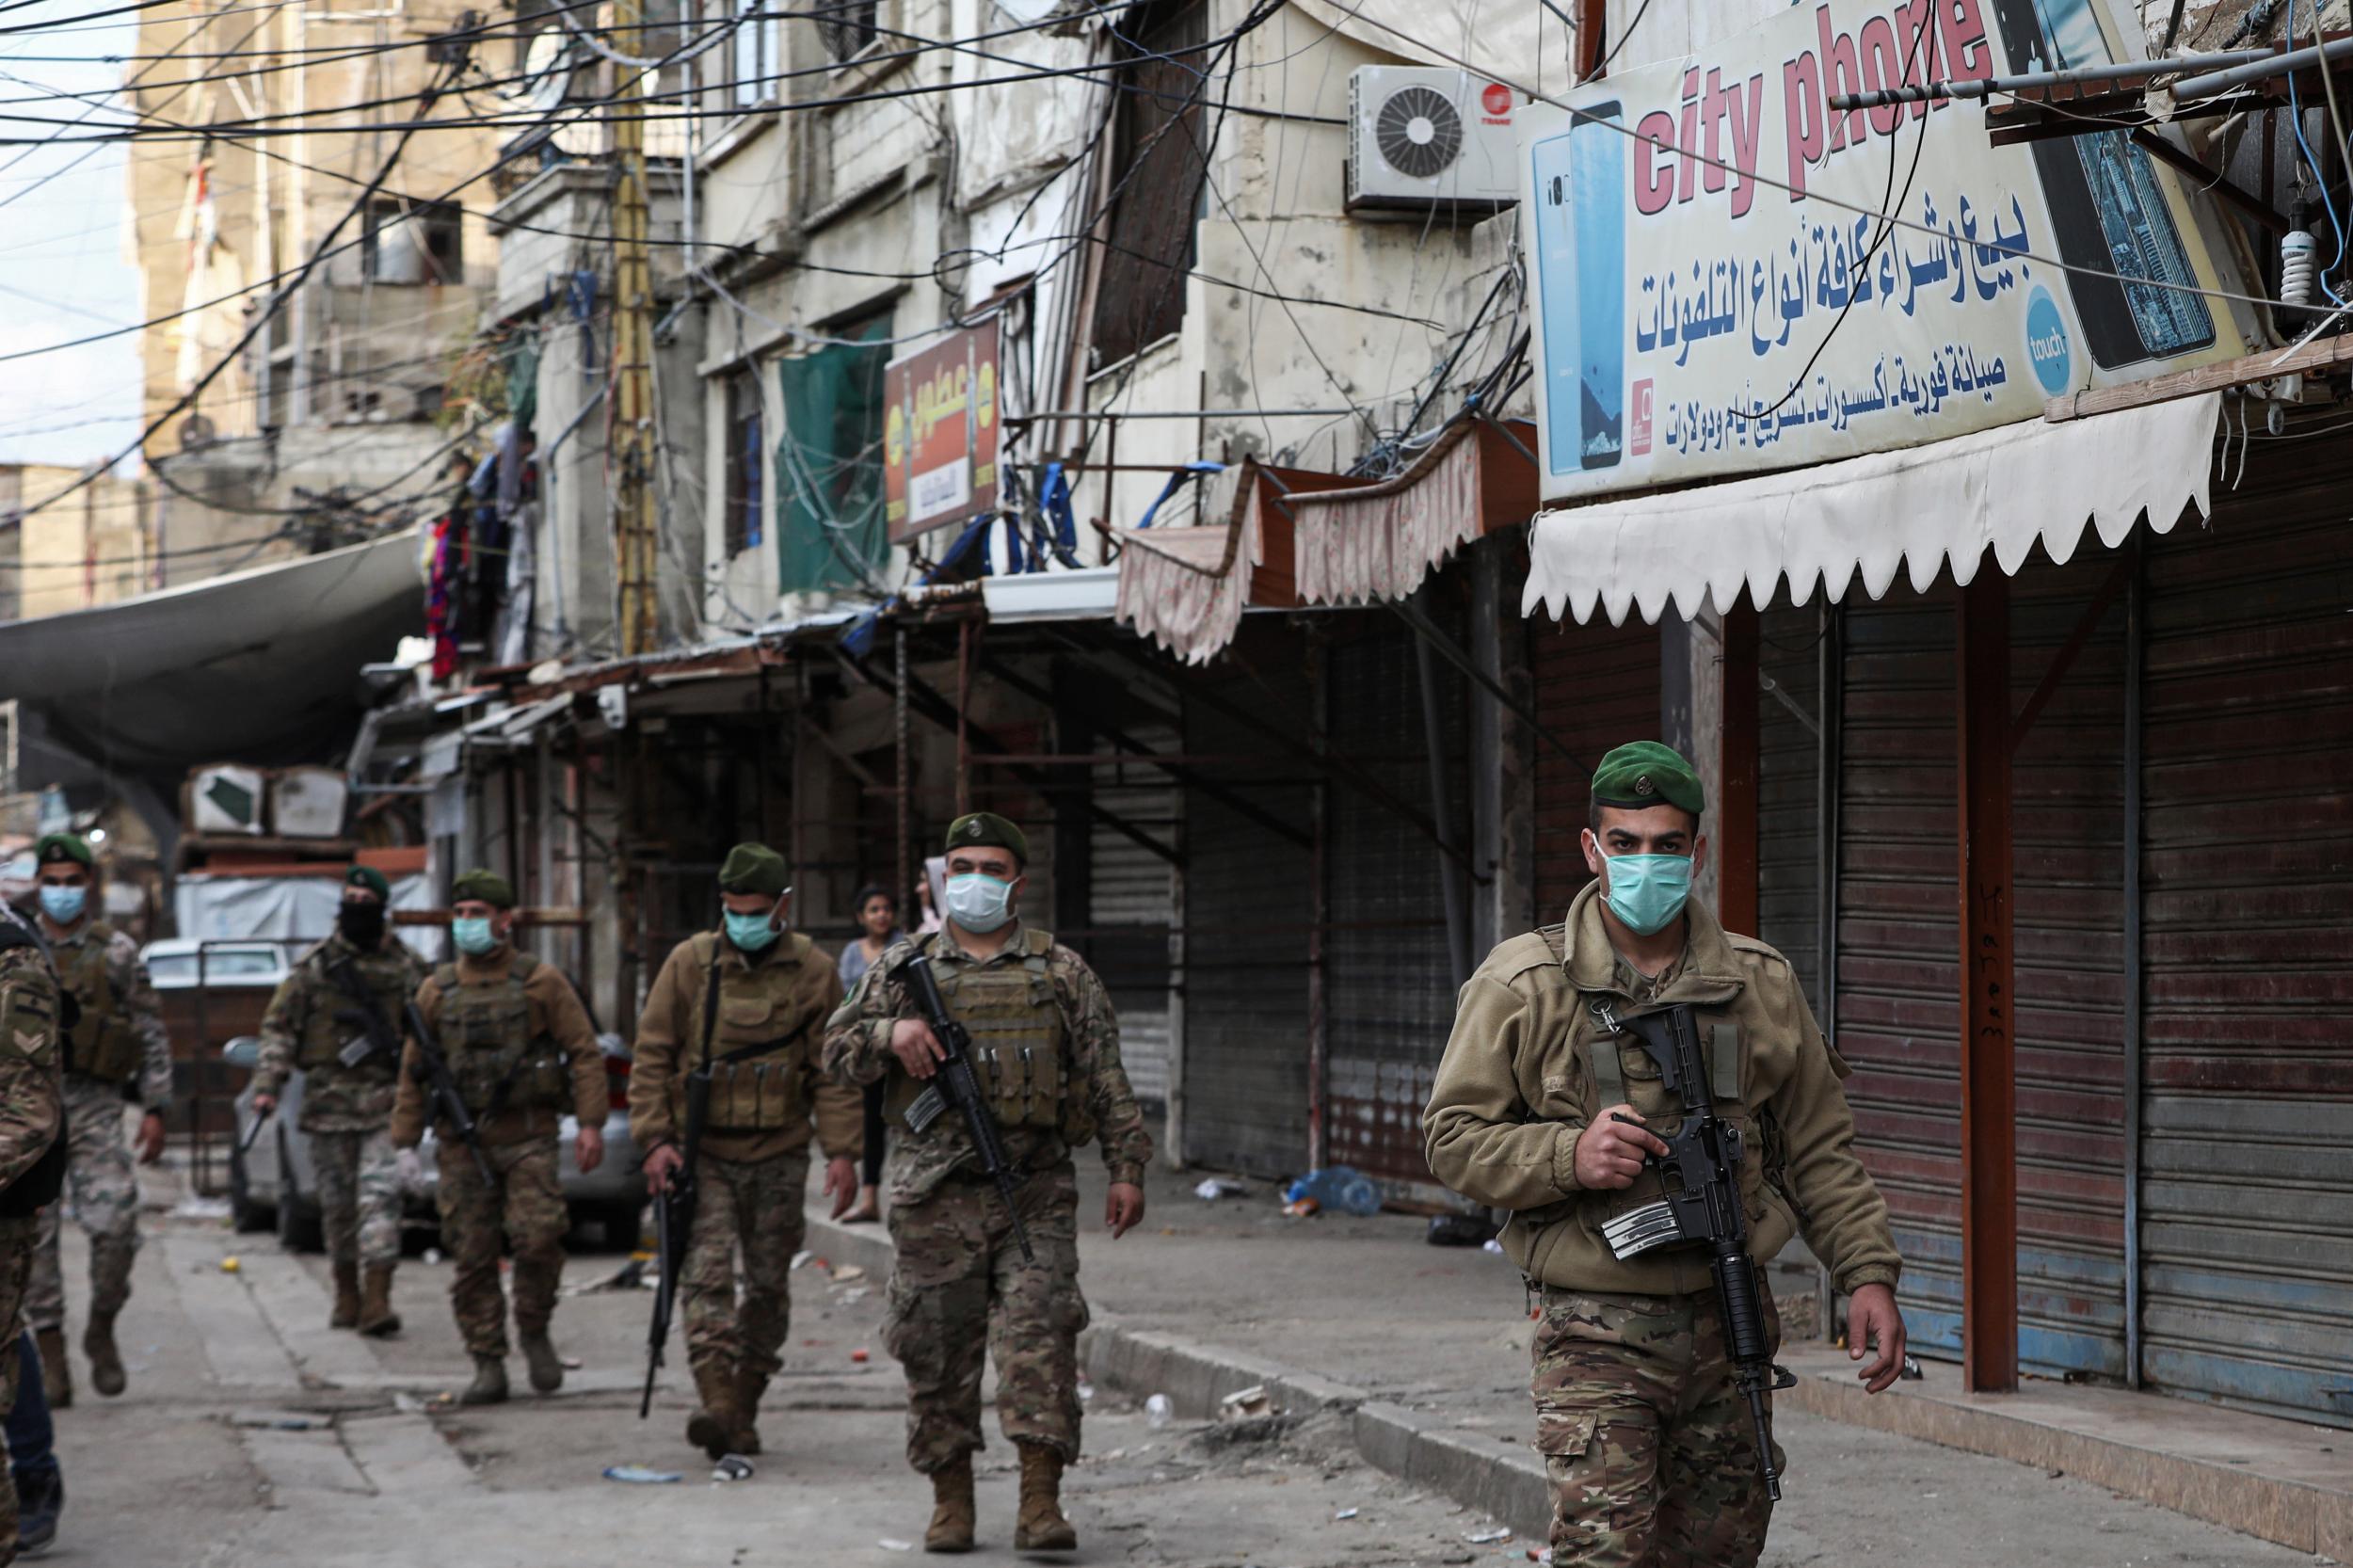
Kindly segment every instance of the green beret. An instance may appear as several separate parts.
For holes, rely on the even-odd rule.
[[[343,878],[344,886],[363,888],[375,893],[380,902],[390,904],[391,889],[388,879],[376,869],[363,865],[353,865]]]
[[[1639,809],[1661,804],[1672,805],[1698,816],[1704,811],[1705,793],[1702,782],[1689,762],[1675,750],[1658,742],[1629,742],[1607,753],[1593,772],[1590,798],[1598,805]]]
[[[789,890],[788,869],[782,856],[765,845],[747,842],[733,846],[726,857],[719,873],[719,887],[726,893],[780,896]]]
[[[501,909],[512,908],[516,903],[514,891],[506,879],[486,869],[473,869],[461,873],[453,884],[453,898],[456,903],[472,900],[484,902]]]
[[[94,862],[93,854],[86,840],[78,836],[62,833],[53,833],[40,838],[35,846],[36,864],[42,865],[70,861],[75,862],[86,868],[93,868]]]
[[[970,813],[956,819],[949,829],[945,842],[945,852],[990,846],[1007,848],[1025,866],[1027,861],[1027,840],[1021,830],[1007,819],[995,813],[983,811]]]

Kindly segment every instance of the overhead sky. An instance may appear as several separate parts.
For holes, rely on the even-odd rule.
[[[138,279],[124,251],[124,148],[117,142],[85,146],[0,147],[0,354],[15,354],[138,322]],[[0,363],[0,462],[87,463],[120,453],[136,437],[141,372],[136,333],[100,343]],[[112,8],[105,0],[37,0],[0,18],[11,30],[0,36],[0,98],[22,100],[40,94],[100,93],[120,84],[124,67],[104,59],[136,51],[136,14],[93,23],[72,20]],[[113,103],[94,111],[90,100],[57,96],[46,102],[12,102],[0,114],[88,120],[66,136],[123,119]],[[40,126],[5,120],[0,136],[46,135]]]

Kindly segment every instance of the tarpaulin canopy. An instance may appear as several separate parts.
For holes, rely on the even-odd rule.
[[[346,743],[363,708],[360,665],[391,657],[401,635],[422,632],[424,611],[413,528],[380,539],[93,608],[0,625],[0,694],[40,712],[49,736],[111,773],[136,775],[162,790],[195,763],[231,760],[264,764],[327,760]]]
[[[1956,583],[1968,584],[1989,547],[2004,574],[2016,573],[2039,542],[2057,563],[2072,557],[2089,522],[2105,547],[2120,544],[2145,512],[2153,532],[2169,532],[2189,506],[2206,512],[2220,395],[2217,393],[2057,423],[2025,422],[1923,445],[1746,479],[1551,511],[1536,518],[1523,612],[1590,620],[1598,605],[1614,624],[1633,611],[1655,622],[1671,603],[1688,618],[1708,604],[1727,609],[1746,587],[1752,603],[1767,604],[1785,580],[1793,602],[1807,602],[1818,582],[1833,602],[1859,578],[1866,597],[1882,596],[1903,565],[1914,588],[1927,590],[1948,562]]]

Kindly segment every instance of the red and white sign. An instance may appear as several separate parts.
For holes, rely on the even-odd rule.
[[[885,495],[887,522],[892,542],[904,542],[939,526],[964,522],[996,508],[1001,424],[998,384],[999,328],[994,320],[952,334],[919,352],[889,362],[885,371]]]

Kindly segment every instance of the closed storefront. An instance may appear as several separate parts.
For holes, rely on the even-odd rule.
[[[1822,789],[1823,660],[1833,645],[1828,630],[1830,611],[1817,601],[1798,608],[1778,602],[1757,617],[1757,829],[1756,834],[1758,936],[1780,950],[1792,965],[1818,1018],[1824,1016],[1821,912],[1827,879],[1821,858],[1823,829],[1819,809]]]
[[[1334,643],[1327,652],[1331,744],[1349,771],[1372,789],[1336,783],[1330,790],[1325,1002],[1329,1060],[1328,1158],[1376,1177],[1392,1195],[1442,1201],[1422,1155],[1421,1115],[1453,1016],[1454,995],[1441,879],[1446,861],[1431,835],[1403,813],[1433,815],[1415,640],[1401,625],[1384,617]],[[1450,668],[1439,677],[1447,776],[1461,780],[1465,708]],[[1440,809],[1459,814],[1460,799],[1449,799]]]
[[[1089,828],[1084,949],[1112,997],[1119,1016],[1122,1057],[1134,1091],[1149,1107],[1165,1107],[1170,1086],[1172,1003],[1171,945],[1179,880],[1174,864],[1097,817]],[[1181,846],[1184,840],[1177,816],[1178,791],[1165,771],[1131,760],[1106,762],[1092,769],[1092,801],[1163,846]],[[1175,728],[1151,726],[1137,728],[1133,737],[1158,754],[1176,754],[1182,748]],[[1107,755],[1114,749],[1105,743],[1096,749]]]
[[[2307,1416],[2353,1420],[2353,1231],[2344,1173],[2353,1168],[2353,532],[2345,521],[2347,467],[2293,445],[2270,463],[2261,440],[2243,491],[2221,500],[2210,530],[2188,525],[2153,543],[2148,557],[2143,760],[2143,1121],[2140,1190],[2145,1382],[2158,1387]]]

